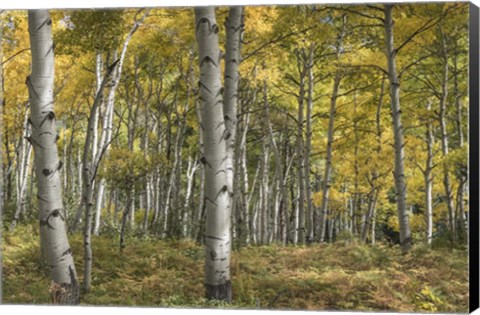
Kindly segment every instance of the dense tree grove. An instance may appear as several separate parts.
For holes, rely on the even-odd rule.
[[[248,245],[315,245],[319,243],[358,242],[375,246],[378,242],[397,246],[404,255],[419,244],[461,247],[468,242],[468,5],[464,3],[367,4],[362,5],[326,5],[119,10],[29,11],[0,12],[0,78],[2,181],[0,188],[4,230],[14,234],[19,225],[40,224],[42,253],[51,269],[53,303],[79,304],[78,291],[89,292],[95,271],[95,254],[91,246],[102,234],[117,239],[120,252],[133,238],[192,239],[205,246],[205,297],[229,302],[236,297],[231,287],[230,253]],[[84,253],[70,251],[66,235],[83,234]],[[73,260],[85,256],[79,284]]]

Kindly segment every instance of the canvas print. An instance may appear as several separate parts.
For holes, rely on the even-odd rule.
[[[315,4],[308,5],[159,8],[0,10],[1,120],[2,304],[40,304],[254,309],[425,312],[467,312],[469,305],[468,250],[469,222],[469,96],[468,92],[469,4],[464,2],[427,3]]]

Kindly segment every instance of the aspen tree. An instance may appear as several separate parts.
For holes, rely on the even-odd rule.
[[[318,232],[318,238],[320,242],[324,242],[326,229],[326,224],[328,201],[329,192],[331,184],[332,161],[334,128],[337,99],[338,97],[340,83],[342,79],[342,74],[339,68],[335,72],[332,92],[330,100],[329,121],[328,125],[327,140],[326,165],[325,168],[322,199],[320,209]],[[336,47],[336,61],[339,62],[344,43],[346,23],[346,16],[342,16],[342,22],[341,29],[338,37],[338,41]]]
[[[231,214],[229,202],[231,193],[228,186],[226,165],[227,155],[227,145],[228,133],[225,126],[223,107],[220,64],[222,56],[218,43],[218,33],[219,29],[216,23],[214,7],[197,7],[195,11],[195,31],[199,54],[200,78],[199,84],[201,101],[201,115],[202,121],[200,127],[203,131],[204,139],[204,155],[201,159],[205,170],[205,200],[206,206],[205,253],[206,297],[209,299],[222,300],[230,302],[232,298],[232,292],[230,276],[230,257],[231,241],[230,230]]]
[[[407,189],[405,180],[404,161],[404,142],[403,127],[401,118],[400,97],[400,86],[399,77],[397,73],[396,58],[397,50],[394,45],[394,25],[392,13],[393,13],[393,5],[389,4],[384,4],[385,28],[385,37],[386,49],[385,53],[387,58],[388,68],[388,75],[390,86],[390,95],[393,131],[394,135],[395,161],[394,174],[395,190],[397,209],[400,231],[400,244],[402,253],[407,253],[410,249],[412,244],[409,220],[406,203],[406,199]]]
[[[40,234],[41,244],[50,268],[52,300],[53,304],[79,304],[79,286],[72,254],[67,237],[65,223],[65,212],[62,197],[61,179],[60,175],[62,164],[58,158],[56,120],[53,106],[54,102],[53,90],[54,86],[54,46],[51,31],[52,22],[48,10],[29,10],[28,15],[32,62],[32,69],[31,74],[27,79],[31,109],[30,123],[32,127],[32,133],[29,139],[33,146],[35,159],[40,225]]]

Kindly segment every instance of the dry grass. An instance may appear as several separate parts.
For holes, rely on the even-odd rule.
[[[418,245],[410,254],[403,256],[398,248],[379,245],[375,247],[332,244],[306,247],[262,246],[249,246],[233,253],[231,266],[234,298],[234,303],[229,307],[275,309],[342,310],[421,312],[468,312],[468,263],[466,251],[454,250],[433,250]],[[82,296],[82,304],[95,305],[130,305],[144,306],[227,307],[223,303],[205,301],[203,283],[203,248],[190,241],[167,241],[128,239],[127,246],[121,254],[118,250],[118,241],[113,237],[93,238],[94,254],[92,290]],[[30,226],[18,228],[14,235],[4,231],[4,270],[4,303],[41,304],[49,303],[48,289],[49,281],[41,262],[38,244],[38,231]],[[82,274],[82,241],[80,235],[74,235],[71,240],[80,279]]]

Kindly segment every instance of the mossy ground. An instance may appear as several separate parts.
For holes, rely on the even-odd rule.
[[[416,246],[409,255],[401,255],[399,248],[380,244],[374,247],[340,243],[302,247],[273,245],[265,246],[249,246],[233,252],[231,265],[234,301],[231,305],[207,301],[204,297],[203,274],[203,248],[189,240],[173,241],[129,238],[125,249],[120,253],[118,249],[118,240],[114,237],[103,236],[93,238],[94,259],[91,291],[82,295],[82,304],[89,305],[188,307],[219,307],[275,309],[342,310],[420,312],[468,312],[468,259],[466,250],[437,249],[433,250],[421,245]],[[14,233],[3,232],[3,302],[9,304],[49,304],[48,291],[49,281],[40,256],[38,229],[31,226],[19,226]],[[76,234],[70,238],[81,282],[83,269],[83,251],[81,234]]]

